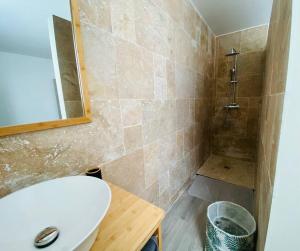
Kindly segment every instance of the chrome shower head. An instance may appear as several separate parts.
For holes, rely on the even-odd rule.
[[[228,56],[226,57],[230,56],[235,56],[240,54],[241,53],[237,52],[233,47],[229,53],[224,56]]]

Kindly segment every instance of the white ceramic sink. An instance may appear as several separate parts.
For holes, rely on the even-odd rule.
[[[75,176],[51,180],[34,185],[18,191],[0,199],[0,251],[31,251],[35,250],[56,251],[68,251],[72,250],[81,251],[86,251],[90,249],[96,238],[100,222],[104,217],[109,207],[111,200],[111,192],[109,187],[104,181],[92,177],[82,176]],[[57,227],[59,231],[59,235],[56,241],[46,248],[39,249],[34,246],[34,240],[38,233],[49,226]]]

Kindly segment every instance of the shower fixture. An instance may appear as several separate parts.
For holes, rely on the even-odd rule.
[[[230,78],[231,92],[232,100],[230,104],[224,106],[224,108],[228,109],[239,109],[240,107],[238,103],[236,101],[236,93],[238,81],[237,78],[237,61],[238,55],[241,53],[237,52],[233,47],[229,53],[224,56],[229,57],[234,57],[233,65],[231,69],[230,70]]]

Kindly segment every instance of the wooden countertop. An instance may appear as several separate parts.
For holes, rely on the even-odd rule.
[[[100,225],[98,236],[91,250],[92,251],[102,251],[106,250],[113,251],[136,251],[141,250],[154,233],[158,235],[161,249],[161,230],[160,226],[165,214],[163,210],[136,196],[112,184],[108,183],[111,189],[112,195],[112,200],[108,212]]]

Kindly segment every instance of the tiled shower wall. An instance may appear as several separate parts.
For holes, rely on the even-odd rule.
[[[274,0],[266,53],[266,74],[263,87],[263,96],[259,143],[258,164],[257,187],[258,241],[257,251],[263,251],[268,227],[269,217],[271,206],[276,165],[282,113],[288,66],[289,48],[291,26],[292,0]]]
[[[261,106],[262,86],[265,57],[265,49],[267,40],[268,26],[265,25],[216,37],[216,78],[214,94],[213,133],[212,137],[213,141],[213,153],[221,155],[243,159],[252,160],[256,160],[257,143],[259,119]],[[239,82],[237,89],[237,100],[241,109],[228,111],[223,107],[231,102],[230,75],[230,69],[232,68],[233,58],[224,56],[232,49],[230,48],[235,48],[240,54],[238,57],[238,65],[237,78]]]
[[[53,23],[55,38],[56,49],[58,58],[58,63],[60,71],[61,83],[66,113],[66,117],[69,118],[79,117],[83,116],[82,101],[81,103],[80,88],[79,83],[77,75],[77,70],[75,54],[75,50],[73,45],[73,41],[72,26],[71,22],[62,18],[56,17],[58,16],[53,16]]]
[[[7,137],[0,138],[0,195],[2,196],[28,185],[44,180],[67,175],[77,175],[92,167],[102,167],[105,178],[144,198],[165,208],[169,206],[198,167],[210,154],[210,142],[209,138],[211,103],[211,87],[214,82],[214,69],[213,65],[215,37],[187,0],[80,0],[80,8],[85,57],[92,105],[93,122],[89,124]]]

